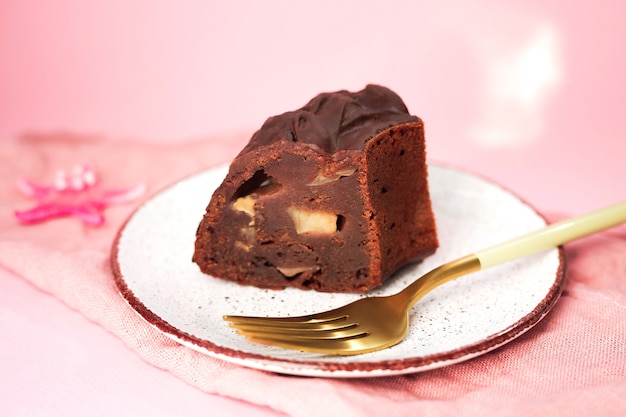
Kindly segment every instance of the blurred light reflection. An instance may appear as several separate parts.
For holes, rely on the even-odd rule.
[[[562,82],[561,48],[557,32],[551,26],[539,26],[517,45],[503,42],[499,45],[491,45],[482,52],[487,55],[481,60],[484,66],[483,73],[486,79],[478,121],[471,133],[472,139],[481,144],[488,147],[517,146],[539,139],[543,131],[546,105],[548,100]]]

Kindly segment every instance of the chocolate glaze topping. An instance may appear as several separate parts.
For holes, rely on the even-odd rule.
[[[344,90],[333,93],[322,93],[315,97],[302,108],[269,118],[253,136],[247,146],[242,150],[241,155],[255,148],[282,140],[304,143],[314,145],[324,152],[332,154],[342,150],[362,150],[367,141],[381,131],[395,125],[420,120],[415,116],[410,115],[402,99],[388,88],[376,85],[368,85],[360,92],[351,92]]]

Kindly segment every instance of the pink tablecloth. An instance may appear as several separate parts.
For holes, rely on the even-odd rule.
[[[626,230],[623,226],[566,246],[567,281],[563,297],[549,316],[530,332],[502,348],[474,360],[437,370],[411,375],[373,379],[334,380],[283,376],[245,368],[203,355],[170,340],[142,321],[122,300],[113,283],[109,262],[110,244],[119,227],[140,201],[106,209],[106,224],[100,228],[88,228],[72,217],[29,226],[19,225],[12,211],[29,207],[33,203],[16,192],[15,181],[20,175],[42,180],[50,179],[56,169],[90,161],[102,173],[102,181],[111,186],[127,186],[143,181],[149,188],[145,198],[177,179],[231,158],[248,138],[243,136],[168,145],[127,142],[62,135],[52,135],[0,142],[0,265],[54,296],[117,336],[150,365],[165,369],[200,390],[267,406],[294,416],[382,415],[448,415],[453,416],[496,415],[542,416],[549,415],[585,416],[592,415],[613,416],[626,415]]]

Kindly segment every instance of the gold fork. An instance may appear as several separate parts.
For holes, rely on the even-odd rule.
[[[271,317],[223,316],[225,320],[249,341],[303,351],[335,355],[355,355],[385,349],[402,341],[408,332],[410,311],[416,302],[433,289],[458,277],[546,250],[626,222],[626,201],[584,215],[559,222],[539,230],[446,263],[424,275],[398,293],[390,296],[363,298],[339,308],[315,314],[296,317]]]

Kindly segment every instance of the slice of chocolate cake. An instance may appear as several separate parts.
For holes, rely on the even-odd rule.
[[[269,118],[231,164],[226,178],[214,194],[198,228],[193,259],[204,273],[220,278],[264,288],[280,289],[288,286],[330,292],[364,292],[379,286],[399,267],[432,254],[438,246],[435,223],[429,197],[422,120],[409,114],[401,99],[389,89],[369,84],[364,90],[354,93],[343,91],[318,95],[301,109]]]

